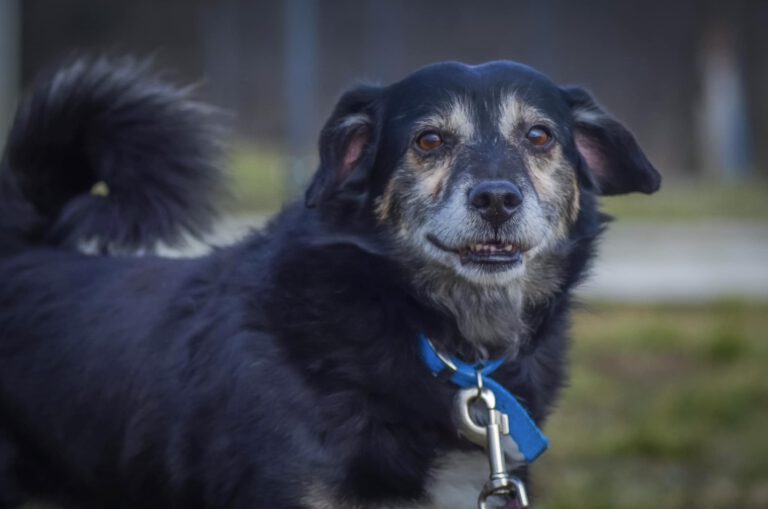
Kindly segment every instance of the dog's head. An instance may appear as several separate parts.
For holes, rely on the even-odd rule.
[[[307,194],[307,205],[355,211],[364,211],[395,240],[401,254],[421,272],[456,279],[476,288],[507,286],[525,276],[533,261],[565,239],[580,212],[580,193],[615,194],[656,191],[661,179],[628,131],[596,104],[587,92],[578,88],[562,88],[529,67],[510,62],[493,62],[476,67],[450,62],[429,66],[388,87],[362,87],[344,94],[321,134],[321,166]]]

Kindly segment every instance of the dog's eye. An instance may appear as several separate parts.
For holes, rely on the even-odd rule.
[[[435,149],[439,147],[443,144],[443,140],[442,136],[438,133],[434,131],[427,131],[420,134],[416,139],[416,143],[419,148],[424,151],[430,151]]]
[[[526,137],[531,144],[538,147],[542,147],[546,145],[550,142],[552,138],[552,134],[546,127],[542,126],[532,126],[526,134]]]

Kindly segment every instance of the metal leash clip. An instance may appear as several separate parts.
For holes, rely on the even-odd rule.
[[[496,397],[490,389],[483,387],[482,375],[478,370],[477,377],[477,387],[463,389],[458,392],[454,402],[454,419],[461,434],[472,442],[485,448],[488,455],[490,470],[490,477],[484,486],[478,498],[478,509],[488,509],[488,499],[495,497],[505,497],[516,500],[520,508],[527,508],[529,503],[525,487],[521,480],[510,475],[507,470],[505,454],[501,442],[502,436],[509,435],[509,417],[496,408]],[[488,412],[488,424],[484,426],[478,425],[471,417],[471,406],[478,399],[486,408]]]

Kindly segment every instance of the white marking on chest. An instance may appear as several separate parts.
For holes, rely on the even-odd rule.
[[[464,509],[476,507],[478,495],[489,476],[489,467],[486,455],[480,451],[459,451],[449,453],[437,460],[431,473],[431,479],[427,484],[428,502],[413,509]]]
[[[426,495],[422,501],[369,505],[355,504],[340,500],[321,488],[310,490],[311,495],[304,499],[304,504],[313,509],[469,509],[477,507],[477,499],[484,484],[489,478],[489,470],[488,459],[483,451],[455,451],[446,454],[437,459],[430,471],[426,486]],[[493,500],[489,500],[489,507],[496,509],[501,506],[493,505]],[[508,467],[514,467],[515,463],[509,462]]]

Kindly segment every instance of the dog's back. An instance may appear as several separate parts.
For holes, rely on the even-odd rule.
[[[208,260],[165,260],[153,257],[115,256],[150,252],[160,243],[172,245],[205,233],[212,222],[223,182],[215,111],[191,99],[187,90],[170,86],[151,73],[147,64],[125,59],[112,62],[100,59],[76,61],[36,85],[21,103],[5,147],[0,172],[0,444],[0,507],[15,507],[32,483],[35,492],[55,495],[68,482],[76,493],[82,477],[99,471],[106,481],[115,473],[105,471],[100,458],[125,456],[130,463],[131,447],[144,451],[148,444],[127,445],[128,416],[106,409],[119,401],[118,408],[157,404],[141,400],[148,388],[129,381],[153,379],[150,373],[173,369],[164,362],[184,343],[165,341],[162,320],[194,329],[195,323],[187,319],[201,310],[200,301],[188,293],[177,298],[192,273]],[[158,425],[158,408],[145,408],[146,423],[132,423],[140,428]],[[135,493],[152,492],[145,479],[136,479]],[[55,450],[74,463],[62,464],[49,451]],[[169,399],[168,413],[184,408],[183,400],[175,407]],[[175,387],[156,387],[160,393],[175,394]],[[190,333],[175,328],[169,335],[182,336]],[[153,361],[135,362],[142,354]],[[113,491],[105,480],[104,492]]]

